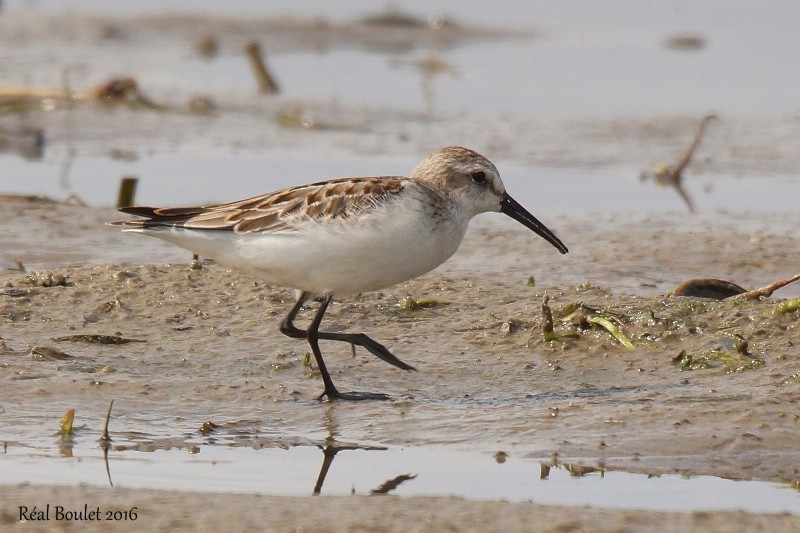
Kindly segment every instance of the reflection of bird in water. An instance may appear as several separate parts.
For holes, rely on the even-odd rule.
[[[688,165],[699,144],[705,130],[706,126],[712,119],[717,119],[716,115],[706,115],[702,120],[695,134],[693,141],[677,164],[673,167],[669,167],[665,165],[659,165],[652,174],[642,173],[641,178],[643,181],[652,177],[659,186],[670,186],[674,188],[686,204],[690,212],[695,212],[693,204],[683,185],[683,171]]]

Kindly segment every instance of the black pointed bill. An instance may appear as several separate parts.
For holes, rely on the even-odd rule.
[[[500,204],[500,211],[528,228],[549,242],[563,254],[567,253],[568,249],[554,233],[538,220],[521,205],[506,193],[503,194]]]

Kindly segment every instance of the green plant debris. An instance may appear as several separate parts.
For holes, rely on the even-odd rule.
[[[586,321],[592,324],[595,324],[600,326],[607,330],[617,341],[628,349],[632,350],[635,349],[633,344],[625,335],[622,331],[621,327],[602,315],[593,315],[586,317]]]
[[[74,335],[62,336],[51,339],[56,342],[80,342],[92,344],[119,345],[130,343],[136,343],[147,342],[141,339],[137,339],[127,338],[117,335],[91,334],[78,334]]]
[[[203,435],[207,435],[211,433],[216,429],[220,427],[219,425],[211,421],[206,421],[201,425],[200,432]]]
[[[424,298],[416,299],[412,296],[406,296],[399,302],[398,307],[404,311],[416,311],[418,310],[432,308],[440,306],[449,305],[449,302],[444,302],[431,298]]]
[[[564,464],[563,467],[571,476],[576,477],[582,477],[592,473],[599,472],[602,474],[605,470],[594,467],[575,464]]]
[[[535,287],[536,285],[535,278],[532,276],[530,276],[527,281],[526,284],[528,287]]]
[[[709,350],[694,359],[694,364],[706,363],[708,368],[714,366],[713,363],[721,363],[723,372],[727,374],[736,373],[759,369],[765,365],[765,360],[738,352],[713,349],[715,350]]]
[[[63,436],[67,436],[72,435],[73,431],[73,426],[75,411],[75,409],[69,409],[62,417],[59,423],[59,434]]]
[[[703,360],[699,361],[695,361],[691,355],[686,352],[686,350],[682,350],[671,360],[674,366],[682,370],[691,370],[704,369],[709,367],[708,361]]]
[[[280,371],[287,370],[295,367],[298,361],[296,360],[286,360],[274,362],[270,365],[273,370]],[[307,355],[303,362],[303,366],[307,366],[308,354]]]
[[[549,297],[545,292],[542,305],[542,333],[545,342],[555,341],[557,337],[554,332],[554,327],[552,313],[549,304]]]
[[[782,383],[785,385],[798,384],[800,384],[800,371],[798,371],[785,379]]]
[[[317,127],[316,123],[312,117],[308,115],[300,108],[295,107],[290,109],[281,109],[276,114],[276,118],[277,122],[281,127],[295,129],[313,129]]]
[[[784,314],[797,311],[800,309],[800,296],[780,303],[767,312],[766,315]]]
[[[559,314],[563,315],[563,321],[576,323],[579,322],[584,321],[584,315],[597,312],[597,310],[587,306],[580,302],[574,302],[564,306],[559,310]]]

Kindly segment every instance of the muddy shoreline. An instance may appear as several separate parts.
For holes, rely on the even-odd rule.
[[[626,470],[696,474],[790,482],[799,474],[792,462],[779,459],[796,456],[793,436],[798,420],[791,406],[797,398],[797,312],[771,314],[775,307],[798,289],[790,286],[762,301],[735,303],[662,296],[678,282],[690,242],[685,235],[661,236],[656,260],[661,262],[663,281],[652,284],[641,259],[627,264],[631,271],[646,271],[638,278],[624,271],[617,286],[596,285],[588,279],[614,279],[615,254],[649,238],[650,228],[597,228],[606,238],[604,261],[591,248],[566,261],[532,265],[528,248],[537,248],[522,229],[477,224],[458,255],[436,272],[389,289],[334,304],[329,327],[364,330],[389,345],[422,372],[405,374],[363,354],[352,360],[338,345],[329,347],[339,380],[357,387],[385,389],[398,400],[394,406],[381,405],[336,406],[340,426],[367,440],[392,444],[447,444],[492,452],[491,442],[518,443],[509,450],[528,457],[591,458]],[[4,369],[9,403],[22,406],[30,396],[42,396],[44,384],[55,383],[80,408],[102,413],[104,400],[94,397],[99,380],[104,397],[113,396],[119,404],[145,402],[154,417],[209,418],[208,413],[225,413],[225,419],[247,419],[253,402],[273,404],[274,416],[311,424],[319,412],[283,402],[316,396],[319,383],[300,362],[308,348],[277,333],[277,323],[292,301],[291,291],[273,288],[215,263],[193,270],[187,262],[168,264],[107,264],[55,267],[45,274],[3,272]],[[797,244],[789,237],[770,236],[758,242],[758,261],[736,262],[740,249],[718,246],[709,257],[695,257],[697,278],[709,261],[727,265],[726,272],[709,272],[754,288],[786,266],[785,252]],[[482,411],[481,402],[505,406],[503,423],[487,419],[487,442],[472,437],[471,424],[441,423],[449,409]],[[627,350],[601,328],[588,328],[567,316],[576,303],[618,319],[637,349]],[[105,242],[103,255],[152,241],[118,233],[111,227],[77,224],[84,242]],[[51,223],[48,233],[66,230],[60,216],[44,216],[29,205],[11,216],[23,226]],[[146,341],[107,348],[90,342],[63,342],[53,338],[90,334],[119,335]],[[541,301],[546,289],[556,322],[557,342],[544,342],[541,333]],[[573,285],[560,284],[586,253],[609,272],[586,274]],[[49,346],[70,354],[66,362],[30,355],[33,346]],[[408,296],[437,301],[434,307],[405,312],[399,305]],[[697,367],[679,367],[673,359],[683,350],[696,359]],[[80,208],[89,221],[107,216],[110,211]],[[178,413],[159,413],[174,395],[178,390]],[[360,427],[362,411],[378,418],[367,431]],[[748,342],[747,355],[736,352],[737,338]],[[544,287],[528,287],[528,276],[534,274]],[[725,233],[714,236],[722,243],[737,240]],[[700,233],[697,246],[708,248],[708,238]]]

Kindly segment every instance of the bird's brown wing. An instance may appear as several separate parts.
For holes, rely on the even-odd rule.
[[[224,230],[246,233],[294,231],[299,223],[329,218],[344,218],[373,209],[384,202],[391,200],[409,184],[408,178],[389,176],[391,177],[342,178],[289,188],[247,199],[225,204],[199,207],[125,207],[119,211],[145,218],[112,223],[120,226],[144,228],[166,226],[208,230]]]

